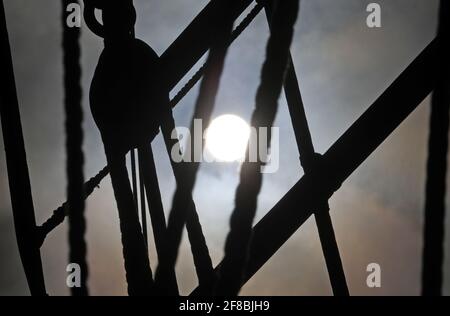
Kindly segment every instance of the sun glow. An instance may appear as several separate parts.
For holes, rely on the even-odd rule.
[[[235,115],[227,114],[218,117],[211,122],[206,134],[206,148],[217,160],[227,162],[239,161],[244,158],[250,134],[250,127],[243,119]]]

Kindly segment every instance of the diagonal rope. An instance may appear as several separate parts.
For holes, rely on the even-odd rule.
[[[309,173],[313,171],[315,165],[320,163],[321,156],[316,154],[312,140],[297,77],[291,55],[290,53],[284,87],[287,103],[300,157],[301,164],[305,173]],[[339,296],[348,296],[349,293],[345,275],[335,235],[331,217],[329,211],[329,206],[327,201],[322,201],[317,204],[318,209],[314,214],[318,230],[319,236],[330,280],[334,295]],[[267,18],[270,28],[271,24],[270,18],[272,13],[271,3],[269,2],[265,5]]]
[[[147,225],[146,204],[145,188],[143,171],[140,160],[139,163],[139,186],[140,204],[142,232],[143,234],[145,243],[148,249],[148,238]]]
[[[212,263],[202,230],[195,207],[193,200],[190,204],[189,216],[186,223],[195,265],[199,280],[199,284],[203,285],[208,284],[212,284],[214,280],[214,276]],[[64,220],[66,203],[55,211],[49,220],[39,229],[40,235],[40,246],[43,242],[46,235]],[[240,35],[253,20],[262,9],[262,4],[257,4],[234,30],[228,44],[229,45]],[[198,81],[202,76],[206,67],[204,64],[194,76],[171,101],[171,107],[174,107]],[[181,173],[176,171],[178,169],[174,167],[174,174],[179,180],[182,176]],[[102,174],[100,179],[98,174],[95,178],[98,180],[97,185],[106,174]],[[166,141],[166,145],[170,142]],[[208,286],[203,287],[208,289]]]
[[[203,232],[194,201],[193,201],[191,193],[190,200],[187,205],[188,210],[187,211],[186,225],[195,267],[199,285],[203,291],[210,292],[211,287],[215,279],[215,275],[212,262]],[[177,135],[176,135],[175,123],[171,108],[168,107],[165,113],[161,128],[168,154],[170,158],[172,169],[177,185],[183,186],[185,181],[184,179],[185,175],[182,170],[183,166],[175,162],[171,154],[171,150],[178,149],[179,154],[181,157],[180,143]]]
[[[48,219],[42,225],[37,227],[37,244],[41,247],[47,235],[62,223],[68,214],[68,200],[59,207],[53,211],[52,216]],[[86,199],[93,192],[96,187],[98,187],[102,179],[108,175],[109,169],[106,167],[100,171],[100,172],[85,183],[84,188],[84,198]]]
[[[205,71],[205,63],[197,71],[180,90],[170,102],[170,106],[173,108],[181,101],[202,77]],[[263,5],[257,4],[242,21],[236,28],[233,32],[232,37],[233,41],[230,42],[230,44],[242,34],[242,33],[247,27],[255,18],[261,10]],[[55,226],[50,229],[46,234],[48,234],[60,224],[61,224],[64,219],[64,212],[61,205],[52,213],[60,217],[62,216],[62,220]],[[104,166],[104,169],[100,170],[96,176],[101,175],[101,177],[95,186],[98,186],[103,178],[107,177],[109,170],[105,175],[102,171],[106,170],[108,168]],[[85,197],[88,197],[94,191],[92,191]],[[50,217],[48,220],[49,221],[53,220]],[[67,201],[63,203],[63,205],[67,203]]]
[[[155,280],[160,289],[164,291],[169,290],[164,288],[169,272],[174,268],[176,261],[183,228],[188,214],[188,207],[192,200],[192,193],[196,178],[196,174],[199,167],[197,157],[190,157],[194,158],[194,162],[181,162],[179,171],[181,175],[182,183],[177,183],[177,187],[173,199],[172,209],[169,216],[167,234],[168,245],[167,252],[161,259],[156,272]],[[211,48],[208,58],[204,77],[202,81],[198,98],[196,104],[192,123],[191,124],[191,132],[194,128],[195,120],[198,119],[202,120],[203,126],[208,126],[214,105],[227,52],[228,43],[232,30],[232,19],[227,19],[227,13],[224,11],[224,23],[220,34]],[[188,143],[186,147],[185,158],[196,151],[192,143]]]
[[[141,169],[140,173],[143,179],[145,192],[147,197],[149,209],[149,213],[153,230],[154,241],[158,259],[162,257],[167,246],[166,229],[166,222],[162,200],[158,181],[158,177],[156,169],[151,145],[144,145],[139,148],[138,151],[139,164]],[[178,287],[176,277],[175,270],[171,270],[169,275],[167,285],[173,293],[178,294]]]
[[[69,238],[70,250],[69,259],[71,263],[77,263],[80,267],[80,287],[72,287],[72,295],[79,296],[83,296],[88,295],[88,290],[86,282],[88,275],[88,269],[86,259],[86,243],[84,237],[86,226],[84,215],[85,208],[83,187],[84,183],[83,167],[84,163],[84,157],[82,149],[83,138],[82,121],[83,121],[82,102],[80,53],[80,29],[77,27],[68,27],[66,20],[66,8],[74,1],[70,0],[62,0],[62,7],[63,39],[64,61],[64,76],[65,98],[64,102],[66,115],[65,127],[66,131],[66,147],[67,163],[66,168],[68,183],[67,190],[69,209]]]
[[[241,168],[240,182],[236,190],[235,205],[230,222],[230,231],[227,238],[225,248],[225,255],[216,289],[216,294],[222,296],[233,296],[238,294],[242,284],[248,255],[248,250],[251,240],[252,225],[257,206],[257,198],[262,185],[261,162],[248,162],[249,150],[247,149],[247,158]],[[262,69],[261,82],[256,95],[256,103],[251,122],[254,128],[264,127],[270,129],[274,121],[278,107],[278,99],[280,95],[288,63],[289,51],[293,36],[295,22],[298,14],[299,0],[284,0],[275,2],[272,31],[267,44],[266,59]],[[267,148],[269,148],[270,140],[270,133],[268,133]]]
[[[197,83],[202,77],[205,71],[206,67],[206,63],[204,63],[187,82],[178,92],[173,98],[170,102],[172,108],[176,106],[188,93]],[[242,33],[250,24],[260,12],[264,6],[260,3],[257,3],[251,10],[241,22],[233,31],[228,44],[230,46]]]
[[[426,188],[425,213],[423,260],[422,275],[422,295],[429,296],[442,296],[445,231],[445,215],[446,209],[445,205],[446,187],[447,163],[450,98],[450,64],[448,60],[450,51],[448,47],[449,32],[450,4],[446,1],[440,1],[440,19],[438,31],[439,57],[443,66],[437,74],[437,85],[432,95],[428,152]]]
[[[187,230],[199,283],[202,293],[211,293],[212,286],[215,280],[215,274],[213,268],[212,262],[196,209],[195,204],[191,196],[191,200],[188,205],[186,224]],[[170,102],[170,106],[162,123],[162,130],[167,150],[170,156],[171,149],[178,145],[178,139],[176,136],[173,140],[171,133],[175,130],[175,124],[171,108],[175,107],[178,102],[190,91],[201,78],[206,68],[205,62],[194,75],[175,96]],[[262,9],[262,4],[257,4],[248,14],[236,28],[232,33],[230,40],[228,42],[228,47],[241,34],[254,19]],[[180,171],[179,165],[171,159],[172,167],[177,183],[182,183],[182,179],[183,175]]]

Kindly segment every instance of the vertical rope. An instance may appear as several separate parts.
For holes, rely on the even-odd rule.
[[[291,120],[298,149],[300,156],[300,161],[305,174],[312,172],[315,164],[319,163],[321,156],[316,154],[312,140],[297,77],[291,55],[289,53],[288,68],[284,84],[284,88]],[[329,206],[327,201],[323,201],[317,204],[318,209],[314,214],[321,244],[330,280],[334,295],[339,296],[348,296],[349,294],[347,283],[335,235],[331,217],[329,211]],[[271,23],[270,19],[272,15],[271,2],[266,2],[265,6],[267,19],[271,29]]]
[[[117,205],[119,216],[124,262],[128,287],[128,294],[133,295],[145,295],[152,294],[153,288],[152,272],[149,261],[147,248],[143,237],[142,232],[126,165],[126,154],[130,148],[126,141],[110,134],[117,126],[99,126],[102,136],[111,177],[112,184]],[[133,62],[133,45],[135,41],[133,31],[136,20],[136,13],[132,0],[89,1],[85,0],[85,12],[95,20],[94,14],[91,12],[96,8],[101,9],[103,20],[102,32],[105,43],[105,50],[111,59],[100,59],[91,87],[91,107],[101,107],[106,102],[116,101],[108,96],[108,89],[115,89],[117,82],[117,78],[123,78],[129,75],[127,66]],[[114,69],[116,77],[105,76],[106,69],[103,67],[110,67],[110,71]],[[131,122],[123,122],[119,124],[130,124]],[[117,102],[122,102],[119,97]]]
[[[230,228],[225,247],[225,256],[220,272],[219,279],[216,289],[216,295],[237,295],[241,287],[247,260],[248,249],[251,239],[252,225],[257,206],[257,198],[262,185],[261,162],[248,162],[248,149],[247,158],[241,168],[240,182],[236,192],[235,205],[230,222]],[[278,99],[280,95],[288,62],[289,51],[293,36],[295,22],[298,14],[299,0],[283,0],[275,3],[272,31],[267,44],[266,59],[262,69],[261,82],[257,92],[255,109],[252,116],[252,126],[257,128],[262,127],[270,128],[274,121],[278,106]],[[270,133],[268,133],[267,147],[270,143]]]
[[[27,161],[15,81],[14,72],[5,14],[3,0],[0,0],[0,65],[2,80],[0,84],[0,113],[2,132],[7,169],[12,211],[19,252],[31,295],[44,296],[46,292],[39,246],[36,242],[34,234],[35,234],[36,225],[29,173]]]
[[[125,269],[128,286],[128,293],[131,295],[148,295],[152,293],[153,282],[152,277],[152,273],[146,248],[137,214],[135,211],[132,191],[125,165],[125,156],[115,153],[111,153],[108,148],[105,148],[110,170],[112,184],[119,213],[121,236]]]
[[[445,202],[446,188],[448,142],[450,97],[450,64],[448,60],[450,51],[448,45],[450,10],[450,4],[445,0],[440,2],[440,22],[438,32],[439,53],[440,61],[442,66],[438,74],[438,83],[432,95],[429,140],[427,169],[424,236],[423,263],[422,272],[422,294],[426,296],[442,296],[443,272],[444,248]]]
[[[84,215],[84,176],[83,172],[84,158],[82,149],[83,139],[82,123],[83,119],[82,105],[81,72],[80,60],[81,54],[79,41],[80,37],[80,29],[77,27],[70,28],[67,24],[66,19],[66,9],[74,0],[62,0],[63,41],[64,59],[64,77],[65,99],[64,101],[66,117],[65,123],[66,137],[66,154],[67,163],[66,168],[68,183],[67,189],[69,213],[69,238],[70,250],[69,259],[71,263],[75,263],[80,266],[81,274],[80,276],[81,286],[72,288],[72,295],[79,296],[83,296],[88,295],[88,290],[86,282],[88,275],[88,269],[86,259],[86,243],[84,237],[86,226]]]
[[[170,213],[168,221],[167,238],[168,242],[167,253],[162,257],[157,269],[155,280],[160,288],[164,291],[169,291],[164,286],[169,275],[170,271],[174,269],[178,253],[179,245],[181,241],[182,231],[188,214],[192,199],[192,191],[195,184],[196,175],[199,165],[194,158],[194,162],[189,163],[185,162],[180,162],[179,173],[183,183],[177,183],[177,187],[173,199],[172,209]],[[216,97],[223,69],[228,46],[227,44],[232,32],[233,21],[224,13],[224,22],[221,35],[217,37],[216,41],[212,46],[208,57],[207,66],[204,77],[201,83],[199,95],[196,104],[192,123],[191,124],[191,132],[194,128],[194,119],[201,119],[204,127],[208,125],[210,120]],[[192,150],[187,150],[188,154],[195,152],[192,142],[186,147]]]

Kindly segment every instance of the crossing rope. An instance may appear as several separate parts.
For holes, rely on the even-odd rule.
[[[288,67],[284,84],[284,88],[289,112],[300,157],[300,161],[305,174],[312,172],[322,159],[322,155],[316,154],[308,124],[298,80],[291,54],[288,61]],[[328,201],[322,201],[317,204],[317,209],[314,215],[323,252],[333,293],[337,296],[348,296],[349,292],[342,262],[339,251],[329,210]],[[267,19],[271,28],[271,19],[272,13],[271,2],[267,2],[265,6]]]
[[[212,262],[199,219],[195,204],[191,195],[190,200],[186,206],[187,210],[186,226],[198,280],[201,291],[210,292],[210,291],[215,279],[215,275]],[[180,143],[178,137],[172,138],[171,132],[176,132],[174,119],[170,108],[169,107],[162,124],[162,131],[167,150],[170,157],[172,148],[179,148]],[[184,177],[185,177],[183,166],[177,163],[171,158],[171,163],[177,186],[181,187],[187,185]],[[179,151],[180,155],[182,154],[180,149]]]
[[[261,1],[257,3],[233,31],[228,44],[230,46],[242,33],[250,24],[256,17],[262,9],[265,1]],[[206,63],[204,63],[178,92],[172,99],[170,102],[172,108],[176,106],[187,94],[197,83],[202,77],[205,71]]]
[[[172,209],[169,215],[167,231],[167,251],[158,265],[155,278],[158,289],[166,293],[171,294],[165,286],[167,282],[169,272],[174,269],[178,253],[179,245],[181,241],[182,231],[189,214],[189,206],[192,205],[192,192],[194,187],[199,164],[194,157],[194,162],[189,163],[182,161],[179,165],[179,173],[183,182],[177,183],[177,187],[173,199]],[[216,40],[212,45],[208,58],[204,76],[201,83],[199,95],[196,102],[191,128],[193,130],[194,119],[202,119],[203,126],[207,126],[209,123],[217,94],[227,52],[229,40],[231,36],[233,23],[231,19],[227,18],[227,13],[224,11],[224,23]],[[193,144],[189,143],[186,147],[188,148],[184,154],[189,154],[194,153]]]
[[[249,153],[247,148],[246,160],[241,166],[240,181],[236,191],[235,206],[230,221],[230,231],[227,238],[225,248],[225,256],[219,274],[219,278],[214,294],[221,296],[234,296],[238,294],[242,285],[247,259],[249,245],[251,241],[252,224],[256,212],[257,200],[262,184],[262,176],[261,169],[263,165],[262,161],[254,162],[248,161]],[[280,95],[288,63],[288,57],[294,31],[294,25],[297,17],[299,6],[299,0],[282,0],[275,3],[271,34],[268,41],[265,61],[262,69],[261,82],[256,95],[256,103],[251,122],[254,128],[264,127],[268,129],[267,149],[269,148],[270,140],[270,129],[274,121],[278,107],[278,99]]]
[[[70,260],[86,261],[86,245],[84,239],[85,225],[83,213],[84,209],[84,199],[89,196],[109,170],[105,167],[98,175],[83,186],[83,153],[81,149],[83,135],[81,127],[82,119],[80,78],[81,70],[79,63],[80,52],[79,43],[79,33],[75,35],[65,28],[63,41],[64,55],[64,85],[66,89],[65,108],[66,112],[68,201],[54,212],[53,216],[38,229],[38,243],[42,244],[46,235],[60,223],[67,214],[69,219]],[[447,62],[439,78],[439,83],[433,95],[430,127],[429,152],[427,170],[427,189],[423,280],[423,295],[440,295],[442,283],[442,271],[445,204],[445,177],[447,170],[446,159],[448,148],[449,107],[450,103],[448,75],[449,67]],[[236,206],[231,219],[230,230],[225,249],[225,257],[215,294],[237,295],[242,284],[238,277],[244,272],[248,245],[251,241],[251,227],[262,182],[260,170],[262,163],[244,163],[241,172],[241,178],[236,194]],[[274,97],[278,91],[277,80],[279,73],[281,62],[277,63],[271,54],[276,55],[278,60],[283,60],[284,55],[279,52],[285,46],[273,47],[271,52],[271,41],[276,41],[273,33],[269,40],[266,60],[263,70],[261,83],[256,100],[256,107],[252,117],[252,125],[270,127],[276,115],[277,101]],[[182,224],[174,224],[172,250],[168,251],[166,263],[174,265],[179,244],[177,227],[184,225],[182,213],[172,209],[174,221]],[[190,90],[206,71],[205,82],[208,78],[209,64],[207,60],[206,67],[202,66],[194,76],[173,99],[174,105]],[[284,38],[288,50],[292,36],[292,28],[296,18],[284,20],[284,24],[278,16],[279,31],[290,24],[290,29],[277,39],[281,44]],[[86,281],[88,274],[86,265],[81,276],[86,278],[82,282],[82,288],[73,290],[73,295],[88,295]],[[441,25],[438,38],[441,46],[441,57],[444,63],[448,50],[442,49],[444,45],[442,39],[449,32],[443,32],[443,21],[441,12]],[[298,0],[278,0],[276,11],[283,12],[282,8],[291,4],[292,8]],[[175,194],[174,205],[180,205],[180,201],[188,201],[183,188],[180,196]],[[244,244],[238,245],[238,236],[242,237],[244,231]],[[292,17],[287,13],[295,14],[285,8],[284,17]],[[203,90],[201,86],[198,104],[199,106]],[[236,279],[226,277],[228,272]],[[189,171],[184,171],[183,175],[189,175]],[[112,172],[116,169],[112,163]],[[250,195],[250,201],[244,201]],[[64,0],[63,8],[67,7]],[[249,187],[250,179],[253,185]],[[185,218],[188,224],[190,218]]]
[[[181,89],[175,95],[170,102],[170,106],[173,108],[179,103],[203,76],[205,69],[205,64],[203,64]],[[39,227],[45,235],[44,238],[54,229],[63,222],[66,215],[64,205],[67,206],[67,201],[52,212],[52,216],[45,222],[51,222],[52,224],[45,225],[45,228]],[[232,34],[230,44],[241,35],[241,34],[254,19],[263,8],[262,4],[258,3],[252,9],[249,13],[235,29]],[[97,187],[104,178],[108,175],[109,171],[107,166],[101,170],[89,181],[85,183],[85,186],[93,187],[93,188]],[[85,198],[89,197],[93,192],[95,190],[88,190]],[[90,11],[85,12],[85,20],[90,15]],[[98,34],[102,34],[101,29],[95,29]]]

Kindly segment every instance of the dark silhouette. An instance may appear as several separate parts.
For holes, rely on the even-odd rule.
[[[167,230],[167,251],[159,263],[155,278],[157,285],[167,291],[164,287],[166,283],[168,272],[174,269],[176,261],[183,228],[186,220],[193,212],[192,192],[195,184],[196,176],[199,166],[198,157],[192,157],[193,163],[180,162],[180,167],[174,168],[174,173],[179,173],[177,187],[173,199],[172,209],[169,215]],[[201,83],[199,95],[196,102],[194,113],[191,123],[191,130],[193,130],[195,119],[201,119],[204,127],[208,126],[210,121],[223,69],[229,41],[232,32],[233,20],[229,18],[230,14],[228,10],[224,10],[222,19],[223,23],[220,29],[218,36],[213,41],[206,65],[205,74]],[[202,274],[198,275],[202,289],[207,290],[211,287],[214,280],[211,262],[205,262],[211,274],[201,278]],[[188,143],[185,155],[193,155],[195,152],[193,143]],[[224,3],[228,0],[219,0],[218,2]],[[208,254],[208,261],[210,261]]]
[[[235,196],[235,206],[230,221],[230,231],[226,240],[224,261],[219,271],[219,279],[215,290],[218,295],[224,296],[237,295],[243,283],[243,277],[248,258],[248,249],[251,242],[251,237],[253,221],[256,212],[258,195],[262,186],[262,173],[261,169],[265,162],[250,162],[248,158],[249,153],[247,149],[247,159],[242,164],[239,184]],[[275,6],[272,22],[272,31],[267,44],[266,53],[266,59],[262,68],[261,81],[257,91],[255,108],[252,116],[251,123],[254,128],[264,127],[268,128],[267,148],[270,148],[271,136],[270,129],[273,124],[278,108],[278,100],[281,92],[288,63],[289,51],[293,36],[295,22],[297,18],[299,6],[299,0],[282,0],[274,2]],[[260,143],[255,139],[252,143]]]
[[[359,166],[427,96],[432,91],[436,84],[435,74],[441,65],[437,51],[437,44],[434,39],[424,50],[385,91],[327,151],[319,161],[320,165],[315,168],[313,172],[305,174],[253,228],[252,233],[252,240],[248,253],[248,262],[243,281],[248,281],[276,252],[312,214],[318,202],[329,199],[341,185]],[[216,271],[220,272],[223,262],[216,267]],[[198,288],[192,292],[197,294]]]
[[[66,9],[72,0],[64,0],[62,7],[62,22],[64,26],[63,36],[64,66],[64,76],[65,98],[64,103],[66,116],[65,127],[66,131],[67,179],[68,183],[67,187],[69,226],[69,241],[70,247],[69,262],[76,263],[80,266],[80,287],[72,287],[71,289],[74,296],[88,296],[88,290],[87,285],[88,271],[86,259],[86,243],[84,237],[86,229],[86,224],[84,216],[85,203],[84,194],[84,175],[83,171],[84,159],[84,155],[82,150],[83,136],[82,124],[83,118],[82,106],[81,71],[80,59],[81,51],[79,42],[80,34],[79,28],[70,28],[66,22]]]
[[[63,222],[65,218],[68,214],[69,204],[66,200],[61,206],[54,210],[52,216],[45,221],[42,225],[35,227],[37,228],[36,237],[38,246],[41,247],[43,244],[47,235],[51,232]],[[107,166],[96,175],[90,179],[84,184],[84,188],[83,190],[85,199],[90,196],[96,187],[98,187],[102,179],[108,175],[109,171]]]
[[[313,171],[316,166],[320,163],[321,156],[315,152],[307,120],[297,77],[292,60],[292,56],[289,56],[284,87],[287,102],[296,141],[300,157],[300,163],[305,173]],[[349,296],[349,291],[347,285],[344,271],[329,211],[328,201],[318,202],[317,210],[314,214],[329,276],[334,295],[339,296]],[[272,14],[272,9],[271,2],[267,2],[266,7],[266,14],[269,24],[269,28]]]
[[[140,173],[139,182],[139,193],[141,198],[140,202],[141,206],[141,220],[144,238],[145,243],[148,250],[148,241],[147,222],[146,207],[145,190],[145,186],[143,178],[143,163],[140,159],[139,162],[139,175]],[[136,202],[135,203],[137,204],[137,200],[135,200]],[[157,176],[154,178],[157,179]]]
[[[0,67],[3,79],[0,85],[0,114],[8,174],[9,185],[14,222],[19,251],[31,294],[42,296],[46,294],[42,265],[39,247],[35,240],[36,228],[36,224],[26,154],[24,142],[15,82],[12,59],[8,35],[3,0],[0,0]]]
[[[440,19],[438,33],[438,41],[439,49],[438,56],[441,63],[440,69],[435,73],[438,81],[436,87],[432,96],[428,155],[426,189],[425,213],[424,242],[422,276],[422,294],[426,296],[433,296],[442,295],[443,266],[444,258],[444,249],[445,201],[447,166],[449,119],[450,97],[450,65],[448,61],[450,50],[448,47],[449,31],[450,6],[448,1],[441,1],[440,6]]]
[[[129,295],[147,295],[151,293],[153,283],[146,245],[142,233],[125,163],[125,155],[132,149],[149,142],[155,137],[159,129],[161,108],[168,103],[168,95],[160,88],[158,62],[158,57],[154,51],[142,41],[134,38],[134,25],[136,17],[132,1],[114,1],[106,1],[96,8],[102,9],[103,25],[101,33],[104,37],[105,45],[93,78],[90,93],[91,110],[95,121],[101,133],[104,144],[114,192],[118,206]],[[85,11],[94,10],[88,7]]]
[[[289,51],[300,0],[260,0],[232,32],[233,23],[253,1],[249,0],[212,0],[160,57],[144,42],[135,38],[134,29],[136,14],[132,0],[85,0],[84,18],[89,28],[104,40],[105,45],[93,78],[90,94],[91,111],[103,139],[108,165],[83,185],[82,120],[81,103],[79,30],[64,28],[65,103],[66,115],[68,199],[42,226],[36,226],[9,44],[2,0],[0,0],[0,68],[5,79],[0,88],[0,109],[15,227],[20,254],[32,295],[46,295],[39,250],[48,234],[69,215],[70,260],[82,266],[82,287],[71,292],[75,295],[87,295],[87,276],[84,211],[84,201],[110,172],[119,215],[129,295],[179,295],[175,266],[183,228],[186,224],[199,285],[191,295],[237,295],[241,287],[283,244],[311,215],[315,216],[334,295],[349,294],[332,224],[327,201],[351,174],[434,89],[430,127],[423,275],[423,295],[441,295],[445,199],[446,162],[449,118],[448,74],[450,70],[445,57],[449,51],[443,43],[448,34],[447,20],[448,4],[441,2],[441,22],[437,37],[406,69],[370,107],[331,147],[323,156],[315,153],[293,63]],[[262,183],[261,162],[243,164],[223,262],[214,269],[192,195],[200,163],[171,163],[177,186],[167,224],[165,217],[151,143],[161,129],[168,153],[180,143],[170,137],[175,125],[172,109],[203,76],[193,118],[201,118],[206,128],[211,117],[228,48],[258,14],[265,7],[271,31],[252,118],[252,126],[272,127],[278,107],[278,99],[284,86],[301,161],[305,174],[259,223],[252,227],[258,196]],[[154,281],[148,255],[146,200],[159,261]],[[209,49],[208,60],[169,102],[169,92]],[[132,185],[125,164],[128,152],[131,157]],[[102,10],[103,26],[95,19],[94,9]],[[186,155],[194,151],[189,146]],[[139,192],[141,204],[137,205]]]

